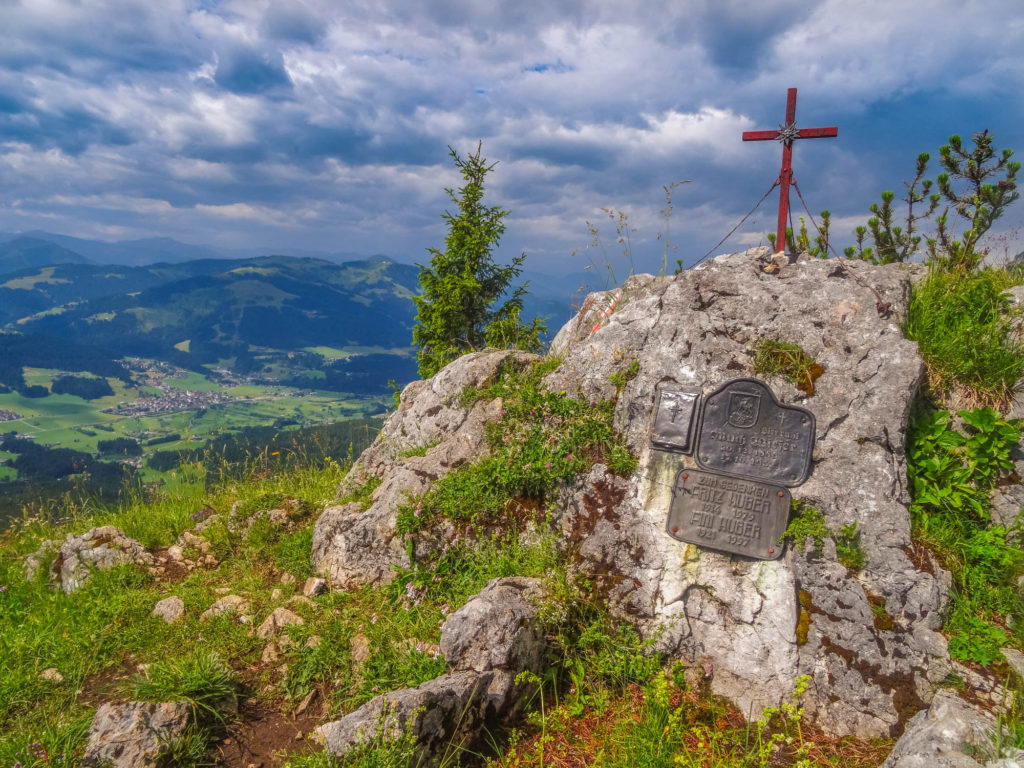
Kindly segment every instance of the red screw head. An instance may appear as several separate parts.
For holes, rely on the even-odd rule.
[[[773,549],[775,548],[769,548],[768,552],[770,553],[768,554],[773,554],[775,550]]]
[[[685,472],[682,476],[684,480],[688,479],[688,474],[686,473]]]
[[[671,529],[673,533],[679,532],[678,531],[678,527],[674,526]]]
[[[784,496],[784,492],[780,491],[778,493],[778,497],[782,498]]]

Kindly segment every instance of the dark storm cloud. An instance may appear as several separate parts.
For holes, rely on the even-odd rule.
[[[290,88],[292,82],[284,68],[280,53],[268,53],[252,47],[240,47],[226,49],[220,54],[214,80],[219,87],[240,94],[257,94]]]

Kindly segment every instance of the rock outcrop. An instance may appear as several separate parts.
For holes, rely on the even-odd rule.
[[[912,716],[929,705],[936,685],[951,669],[941,626],[950,576],[911,543],[904,447],[907,418],[924,372],[915,344],[903,338],[900,323],[918,267],[823,260],[778,266],[765,248],[717,258],[675,277],[633,276],[624,284],[614,312],[604,316],[611,295],[591,294],[579,316],[562,328],[552,345],[562,364],[544,380],[548,389],[590,402],[616,397],[615,423],[640,461],[631,478],[616,477],[600,464],[561,492],[554,521],[571,570],[586,576],[613,611],[656,639],[658,650],[710,670],[712,690],[732,700],[748,718],[791,697],[797,676],[812,677],[802,705],[827,732],[869,737],[899,734]],[[652,449],[648,435],[660,386],[680,385],[709,393],[729,379],[753,375],[752,346],[761,338],[796,343],[824,369],[812,397],[781,378],[769,381],[778,401],[809,409],[816,417],[817,431],[810,480],[793,490],[793,498],[820,511],[832,531],[856,523],[865,557],[865,567],[852,572],[838,562],[834,542],[801,553],[788,545],[780,560],[762,561],[681,543],[664,532],[674,476],[681,467],[694,465],[693,458]],[[451,469],[486,454],[483,426],[502,407],[498,401],[461,405],[461,389],[489,382],[503,364],[528,362],[522,353],[474,353],[451,364],[431,380],[410,384],[374,445],[358,461],[342,489],[343,494],[373,477],[382,479],[367,510],[356,504],[330,507],[318,521],[313,550],[316,565],[334,589],[390,582],[396,568],[409,567],[404,543],[395,533],[395,513]],[[430,531],[437,541],[452,533],[442,524]],[[425,456],[405,458],[403,453],[425,447]],[[636,376],[621,376],[635,362]]]
[[[483,725],[500,723],[514,715],[526,694],[535,690],[528,684],[516,684],[516,676],[523,671],[541,672],[546,645],[535,621],[538,582],[532,579],[514,577],[491,580],[484,589],[448,618],[441,630],[440,648],[451,671],[415,688],[399,690],[376,697],[342,719],[317,728],[317,735],[330,753],[343,756],[358,746],[381,738],[395,740],[408,732],[416,742],[421,760],[430,760],[449,748],[458,748],[474,741]]]
[[[150,565],[153,561],[152,555],[137,541],[125,535],[123,531],[113,526],[101,526],[89,530],[77,537],[69,533],[63,542],[53,540],[43,541],[38,550],[26,560],[26,576],[31,579],[49,556],[57,551],[49,570],[50,579],[66,593],[74,592],[87,580],[94,569],[105,570],[124,564]]]
[[[996,755],[996,721],[991,716],[972,707],[949,691],[938,691],[928,710],[920,712],[911,719],[906,730],[880,768],[1007,768],[1016,768],[1022,764],[1024,752],[1014,749],[1010,755]]]
[[[374,478],[383,478],[367,510],[356,502],[326,508],[316,522],[312,551],[314,565],[335,589],[347,589],[369,584],[388,584],[395,576],[394,566],[409,567],[405,543],[396,533],[396,516],[399,508],[426,491],[436,481],[456,467],[476,460],[488,453],[483,426],[500,411],[500,403],[482,402],[467,408],[458,402],[465,387],[482,387],[495,378],[503,364],[510,359],[530,360],[533,356],[515,352],[474,353],[458,359],[429,380],[410,383],[402,393],[402,401],[379,438],[358,458],[338,495],[343,496]],[[451,535],[452,529],[439,525],[432,540],[424,537],[416,546],[428,548]],[[414,449],[426,450],[423,456],[406,456]],[[419,559],[428,553],[417,550]]]
[[[907,719],[929,702],[933,685],[948,672],[946,644],[939,632],[949,577],[925,558],[918,567],[912,558],[904,450],[908,412],[924,372],[915,344],[904,339],[898,322],[908,302],[912,271],[907,267],[812,261],[785,266],[771,275],[762,269],[765,252],[752,251],[715,259],[670,281],[638,276],[626,282],[620,308],[596,334],[585,316],[565,326],[553,343],[565,356],[548,385],[591,400],[616,394],[608,377],[630,359],[639,361],[639,372],[620,392],[615,422],[641,460],[638,472],[625,485],[592,473],[565,508],[568,521],[593,518],[586,505],[597,507],[599,516],[580,549],[581,565],[609,580],[608,599],[623,612],[662,630],[661,649],[714,667],[712,687],[752,716],[787,697],[798,674],[813,677],[805,705],[820,725],[833,732],[866,737],[900,732]],[[855,522],[866,557],[864,569],[854,574],[838,563],[832,542],[819,554],[788,550],[780,561],[756,561],[677,542],[663,533],[674,472],[693,461],[651,449],[647,434],[659,384],[678,384],[709,391],[730,378],[752,374],[751,346],[761,338],[796,343],[824,369],[811,398],[783,379],[770,382],[779,401],[810,409],[816,417],[817,433],[810,480],[792,491],[794,498],[821,511],[832,531]],[[795,635],[803,611],[809,624],[806,637]]]

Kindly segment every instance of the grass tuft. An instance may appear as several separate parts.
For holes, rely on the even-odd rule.
[[[755,374],[769,378],[780,377],[788,381],[809,396],[815,395],[815,382],[824,372],[824,368],[805,352],[798,344],[771,339],[760,339],[753,345],[753,370]]]
[[[141,700],[158,702],[187,701],[192,705],[198,722],[204,723],[213,722],[224,723],[237,705],[237,687],[233,673],[215,653],[205,653],[179,659],[153,662],[146,670],[145,675],[136,678],[134,687],[136,697]]]
[[[918,343],[920,353],[927,367],[930,386],[938,394],[958,393],[969,404],[1002,407],[1012,399],[1013,387],[1024,375],[1024,347],[1013,329],[1013,321],[1020,318],[1020,310],[1012,310],[1005,292],[1016,280],[1005,270],[990,269],[969,272],[932,269],[924,281],[914,288],[904,328],[905,335]]]

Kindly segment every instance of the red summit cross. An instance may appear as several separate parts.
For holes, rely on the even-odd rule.
[[[780,186],[780,193],[776,242],[775,247],[778,251],[785,251],[785,234],[789,205],[789,189],[793,181],[792,161],[793,141],[797,139],[837,137],[838,127],[810,128],[797,129],[795,123],[797,88],[789,88],[787,96],[785,124],[779,126],[779,130],[751,131],[742,133],[742,140],[747,141],[776,140],[783,144],[782,166],[777,182]]]

